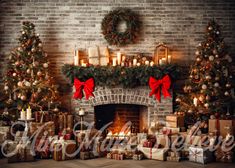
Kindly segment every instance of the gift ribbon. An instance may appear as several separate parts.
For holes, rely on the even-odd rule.
[[[156,98],[160,103],[161,99],[161,92],[163,93],[164,97],[164,98],[169,97],[171,97],[171,95],[168,90],[169,90],[171,85],[171,81],[169,75],[165,75],[162,79],[157,80],[153,77],[150,77],[149,82],[149,86],[152,90],[149,95],[151,95],[149,96],[155,95]]]
[[[88,100],[90,96],[93,96],[94,97],[93,93],[95,85],[94,83],[94,79],[92,78],[89,79],[84,82],[81,82],[79,79],[75,78],[74,81],[74,85],[76,90],[74,94],[74,98],[77,99],[82,99],[83,95],[83,90],[85,93],[86,100],[87,98]]]
[[[197,155],[204,154],[202,152],[196,149],[194,150],[196,151],[194,151],[190,149],[189,148],[191,155],[193,155],[195,162],[197,162],[197,157],[200,157]]]

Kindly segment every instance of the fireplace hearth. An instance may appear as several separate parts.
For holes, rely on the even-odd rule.
[[[144,128],[149,128],[151,124],[155,120],[156,116],[160,120],[165,120],[165,116],[173,112],[172,98],[161,98],[161,102],[159,102],[153,97],[149,97],[150,89],[147,87],[128,88],[118,87],[108,88],[110,87],[101,87],[97,86],[94,92],[94,97],[92,97],[88,100],[84,99],[72,100],[72,105],[74,112],[78,112],[80,108],[85,109],[86,113],[84,117],[84,121],[89,122],[95,122],[95,127],[98,129],[108,122],[115,122],[108,128],[112,131],[117,132],[117,126],[114,127],[115,123],[121,123],[120,125],[130,119],[132,123],[133,121],[132,131],[139,132],[143,131]]]

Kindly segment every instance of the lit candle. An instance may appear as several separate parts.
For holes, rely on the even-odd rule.
[[[117,59],[115,58],[113,58],[113,66],[116,66]]]
[[[83,108],[82,107],[79,111],[79,116],[81,116],[85,115],[85,112]]]
[[[133,66],[136,66],[137,64],[137,59],[133,59]]]
[[[86,67],[88,65],[86,63],[82,63],[81,65],[82,67]]]
[[[124,56],[122,56],[122,61],[125,62],[126,57]]]
[[[150,66],[154,66],[154,62],[152,60],[150,63]]]
[[[135,65],[140,66],[141,64],[139,62]]]
[[[209,139],[209,146],[213,146],[215,143],[215,138],[213,137]]]
[[[162,64],[166,64],[166,58],[162,58]]]
[[[74,65],[77,66],[79,65],[79,49],[78,51],[75,45],[74,56]]]
[[[25,109],[22,109],[21,113],[20,117],[21,115],[20,119],[21,117],[21,120],[25,120],[26,118],[26,114],[24,110]]]
[[[168,55],[168,63],[170,64],[171,63],[171,59],[172,59],[171,55]]]
[[[32,117],[32,111],[30,107],[31,106],[29,106],[26,111],[26,119],[31,119]]]
[[[159,59],[159,65],[163,65],[163,63],[162,59]]]
[[[121,62],[121,66],[125,66],[125,63],[123,62]]]
[[[119,66],[121,63],[121,53],[119,51],[117,54],[117,62]]]
[[[149,61],[147,59],[145,62],[145,65],[149,66]]]
[[[196,108],[198,104],[198,99],[196,97],[193,99],[193,103]]]

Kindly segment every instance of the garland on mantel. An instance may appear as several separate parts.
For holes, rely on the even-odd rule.
[[[79,79],[81,81],[85,81],[89,79],[90,78],[94,78],[95,84],[97,86],[109,86],[109,87],[121,85],[125,87],[131,88],[139,86],[147,86],[150,76],[151,76],[157,79],[161,79],[163,76],[168,74],[171,78],[173,81],[179,73],[179,69],[178,66],[171,64],[166,65],[162,66],[144,66],[146,65],[132,67],[112,66],[91,66],[87,67],[75,66],[70,64],[66,64],[62,67],[62,71],[65,76],[70,79],[71,83],[73,83],[75,78]]]

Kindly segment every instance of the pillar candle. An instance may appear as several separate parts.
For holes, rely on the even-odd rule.
[[[193,103],[196,108],[198,104],[198,99],[196,97],[193,99]]]
[[[145,62],[145,65],[149,66],[149,61],[147,59]]]
[[[21,114],[20,116],[21,120],[25,120],[26,118],[26,114],[24,110],[25,109],[22,109]]]
[[[154,62],[152,60],[150,63],[150,66],[154,66]]]
[[[122,62],[125,62],[126,58],[125,56],[122,56]]]
[[[79,112],[80,117],[81,116],[85,115],[85,113],[84,109],[80,109]]]
[[[133,66],[136,66],[137,64],[137,59],[133,59]]]
[[[162,58],[162,64],[166,64],[166,58]]]
[[[162,59],[159,59],[159,65],[163,65],[163,63]]]
[[[117,59],[115,58],[113,58],[113,66],[116,66]]]
[[[74,65],[77,66],[79,65],[79,50],[76,49],[78,48],[75,48],[74,53]]]
[[[117,54],[117,64],[120,65],[121,63],[121,53],[119,51]]]
[[[31,119],[32,117],[32,111],[30,107],[28,107],[26,111],[26,119]]]
[[[172,59],[171,55],[168,55],[168,63],[170,64],[171,63],[171,59]]]

